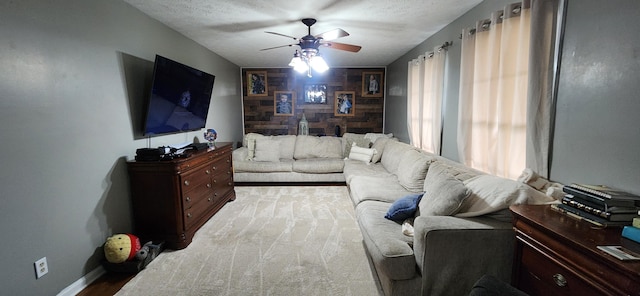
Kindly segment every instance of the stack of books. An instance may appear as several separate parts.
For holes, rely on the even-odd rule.
[[[640,196],[601,185],[572,184],[562,187],[565,194],[561,204],[555,205],[555,209],[591,223],[600,226],[620,226],[631,225],[634,218],[639,217]]]

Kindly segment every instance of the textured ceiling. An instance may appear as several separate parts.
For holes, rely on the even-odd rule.
[[[299,21],[303,18],[314,18],[318,21],[311,29],[312,36],[337,28],[347,31],[351,35],[333,41],[362,46],[361,52],[354,53],[321,47],[321,52],[330,66],[338,67],[361,66],[386,66],[422,42],[448,24],[481,2],[482,0],[319,0],[311,1],[251,0],[123,0],[144,13],[179,32],[225,58],[242,67],[282,67],[287,65],[297,47],[286,47],[265,51],[260,49],[296,43],[293,39],[265,33],[270,31],[299,38],[307,34],[307,27]]]

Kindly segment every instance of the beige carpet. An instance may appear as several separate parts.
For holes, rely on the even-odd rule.
[[[191,244],[183,250],[163,252],[141,272],[127,284],[115,295],[172,295],[381,295],[377,287],[364,252],[361,235],[355,219],[353,208],[345,186],[325,186],[247,187],[236,187],[237,199],[227,204],[197,232]]]

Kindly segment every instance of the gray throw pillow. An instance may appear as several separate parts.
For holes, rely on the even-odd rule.
[[[378,138],[372,145],[371,148],[372,148],[376,149],[376,153],[373,157],[371,161],[372,163],[376,163],[380,161],[384,150],[385,145],[387,142],[392,140],[392,139],[384,137],[380,137],[382,138]]]
[[[466,187],[463,182],[455,178],[447,171],[445,166],[436,161],[430,165],[425,180],[425,193],[419,204],[419,215],[426,216],[444,216],[453,215],[457,213],[465,199],[469,197],[470,192]]]

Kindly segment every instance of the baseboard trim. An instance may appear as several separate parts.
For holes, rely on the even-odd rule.
[[[96,280],[106,273],[106,270],[102,266],[98,266],[97,268],[84,275],[84,276],[73,283],[61,291],[57,296],[74,296],[78,294],[89,285]]]

